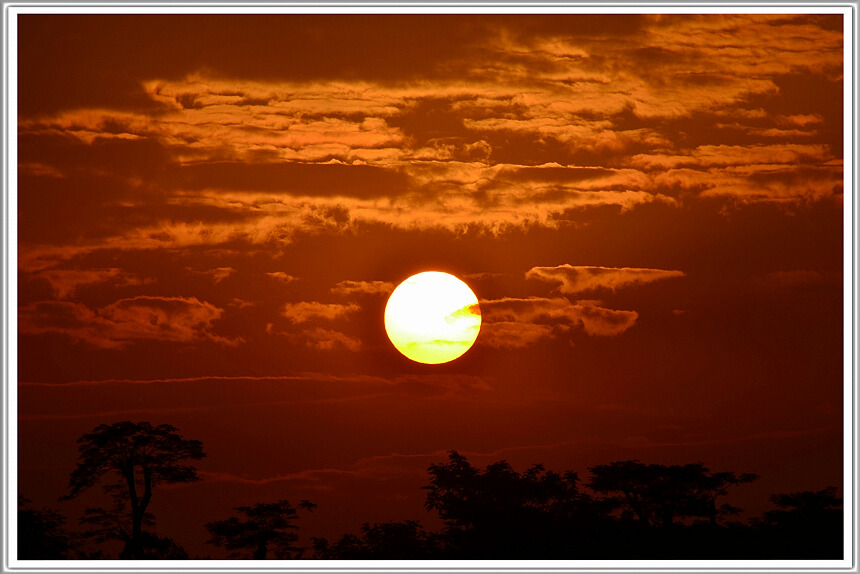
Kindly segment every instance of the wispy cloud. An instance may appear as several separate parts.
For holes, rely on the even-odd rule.
[[[309,381],[326,382],[371,383],[393,384],[392,380],[380,376],[355,374],[345,375],[336,375],[329,373],[302,373],[297,375],[239,375],[235,376],[213,375],[205,375],[193,377],[146,379],[104,379],[82,380],[59,383],[48,383],[33,381],[21,381],[18,385],[40,387],[84,387],[106,385],[134,385],[200,383],[264,382],[270,381],[281,382],[305,382]]]
[[[151,340],[186,342],[197,340],[207,340],[218,344],[235,345],[241,341],[218,336],[213,331],[213,323],[223,315],[223,310],[198,298],[137,296],[132,298],[122,299],[94,311],[83,304],[59,301],[41,301],[19,308],[19,332],[27,334],[60,333],[100,348],[122,348],[136,341]]]
[[[287,284],[293,282],[297,280],[297,278],[293,276],[281,271],[275,272],[267,272],[266,275],[283,283]]]
[[[485,322],[482,327],[478,344],[501,349],[524,348],[535,344],[541,340],[554,337],[554,329],[553,325],[525,323],[512,321]]]
[[[124,273],[120,268],[67,269],[56,268],[42,270],[35,275],[48,281],[59,299],[65,299],[73,296],[79,287],[111,282],[118,286],[135,286],[154,282],[154,278],[141,278]]]
[[[238,375],[234,376],[214,375],[207,375],[192,377],[145,379],[102,379],[82,380],[57,383],[49,383],[34,381],[22,381],[17,384],[23,387],[55,387],[69,389],[84,387],[137,385],[209,384],[253,383],[258,382],[309,383],[322,383],[360,385],[381,385],[393,387],[401,385],[416,385],[484,389],[489,388],[489,384],[483,377],[463,374],[413,374],[397,375],[388,377],[361,373],[337,374],[326,372],[305,372],[294,375]]]
[[[296,303],[288,303],[284,305],[282,313],[291,323],[300,324],[319,319],[320,320],[330,321],[336,319],[355,313],[361,309],[359,305],[352,303],[343,304],[331,303],[309,302],[298,302]]]
[[[610,309],[602,306],[601,302],[584,300],[572,303],[564,297],[552,298],[535,298],[509,298],[480,301],[484,321],[478,342],[483,345],[499,348],[522,348],[536,343],[544,338],[556,338],[564,335],[573,327],[581,328],[589,336],[613,336],[622,334],[634,325],[639,314],[635,311]]]
[[[307,346],[313,348],[320,350],[330,350],[341,347],[353,352],[359,351],[361,347],[361,343],[360,339],[349,336],[341,332],[327,329],[317,328],[303,331],[301,335],[305,338]]]
[[[193,273],[210,277],[216,284],[221,282],[237,272],[237,270],[231,267],[219,267],[205,270],[196,270],[189,268],[188,270]]]
[[[559,293],[574,294],[593,290],[606,289],[614,291],[620,288],[654,282],[659,280],[685,276],[684,272],[676,270],[669,270],[625,267],[617,268],[586,266],[574,266],[567,264],[554,267],[535,267],[526,272],[525,278],[558,284]]]
[[[384,295],[389,294],[395,289],[394,283],[382,281],[354,281],[348,280],[340,282],[330,290],[333,294],[341,296],[360,295]]]
[[[290,482],[306,487],[314,485],[325,488],[343,480],[368,479],[384,480],[399,476],[412,475],[426,476],[426,469],[432,464],[446,462],[449,452],[441,449],[422,453],[403,454],[395,453],[362,458],[338,468],[318,468],[297,472],[258,477],[244,476],[225,471],[199,471],[202,479],[218,482],[232,482],[250,485],[264,485],[275,482]],[[532,456],[536,453],[562,453],[581,446],[598,445],[613,447],[613,451],[629,448],[658,450],[692,446],[740,444],[767,441],[793,439],[798,437],[818,435],[839,430],[839,427],[823,427],[804,430],[778,430],[769,432],[681,441],[659,441],[640,436],[605,437],[601,438],[592,437],[563,441],[521,445],[488,451],[464,449],[457,451],[478,467],[502,460],[519,459],[526,455]],[[586,471],[582,468],[573,470]],[[566,469],[552,469],[557,471]]]

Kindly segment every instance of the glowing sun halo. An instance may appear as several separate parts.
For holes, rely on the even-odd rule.
[[[451,361],[461,356],[473,345],[480,331],[481,315],[477,297],[464,282],[449,274],[431,271],[417,274],[405,280],[392,292],[385,309],[384,320],[386,332],[397,350],[410,359],[420,363],[437,364]]]

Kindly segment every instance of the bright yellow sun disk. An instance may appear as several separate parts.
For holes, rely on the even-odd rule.
[[[399,285],[391,295],[387,304],[384,317],[386,331],[394,346],[403,354],[414,361],[429,364],[445,363],[457,358],[466,352],[476,340],[481,327],[481,315],[477,297],[465,283],[450,274],[439,272],[423,272],[409,278]]]

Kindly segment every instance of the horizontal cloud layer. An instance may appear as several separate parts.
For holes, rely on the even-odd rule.
[[[593,290],[604,289],[614,290],[628,286],[648,283],[664,279],[685,276],[683,272],[675,270],[669,270],[638,268],[617,268],[586,266],[574,266],[566,264],[555,267],[535,267],[526,272],[526,278],[558,284],[558,289],[561,293],[572,294]]]
[[[568,331],[573,327],[580,327],[589,336],[614,336],[623,333],[635,324],[639,314],[635,311],[610,309],[603,307],[600,302],[583,300],[572,303],[564,298],[536,298],[507,298],[480,302],[484,321],[479,340],[480,344],[497,348],[517,348],[529,346],[545,338],[553,338]]]
[[[382,281],[348,281],[339,282],[335,287],[331,288],[332,293],[340,296],[359,295],[380,295],[389,294],[393,291],[395,287],[393,283]]]
[[[212,333],[212,323],[221,317],[223,310],[197,298],[139,296],[134,298],[122,299],[94,311],[80,303],[53,301],[42,301],[19,308],[19,332],[25,334],[60,333],[100,348],[121,348],[139,340],[151,340],[177,342],[189,342],[197,340],[206,340],[221,344],[235,344],[239,342]]]
[[[316,319],[329,321],[349,315],[360,310],[360,306],[351,303],[347,304],[329,304],[317,302],[298,302],[285,304],[283,308],[283,314],[291,323],[298,324],[304,323]]]
[[[303,233],[349,233],[365,221],[407,229],[484,230],[497,234],[534,226],[558,228],[573,211],[611,206],[626,211],[655,203],[679,206],[708,196],[732,201],[798,204],[842,196],[841,116],[830,103],[841,104],[843,34],[823,15],[651,15],[617,18],[618,26],[632,26],[636,34],[619,34],[607,27],[591,28],[592,16],[567,15],[565,29],[535,33],[509,19],[456,38],[467,44],[443,49],[434,74],[414,70],[395,83],[368,70],[364,78],[266,74],[237,77],[188,69],[186,74],[139,78],[139,96],[149,100],[149,108],[80,107],[21,117],[18,127],[24,239],[63,235],[53,255],[65,250],[178,248],[242,241],[258,244],[290,242]],[[37,233],[34,219],[72,195],[69,188],[95,190],[83,195],[94,213],[110,207],[117,215],[95,221],[68,221]],[[31,253],[24,253],[23,265],[36,265]],[[811,90],[820,96],[811,100],[802,94]]]

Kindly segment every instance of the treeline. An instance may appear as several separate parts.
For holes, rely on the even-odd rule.
[[[300,547],[297,522],[301,512],[312,511],[317,505],[305,500],[294,506],[287,499],[236,508],[233,516],[205,524],[209,544],[227,549],[233,559],[411,560],[492,559],[504,560],[653,559],[842,559],[843,547],[842,501],[835,488],[770,496],[774,509],[743,523],[736,518],[742,510],[723,502],[728,492],[758,479],[757,475],[710,471],[704,464],[668,465],[647,464],[634,460],[589,467],[589,478],[584,483],[576,472],[557,473],[537,464],[520,473],[503,460],[478,469],[457,451],[450,451],[447,461],[429,466],[429,482],[424,488],[426,510],[436,512],[445,526],[438,532],[426,531],[418,521],[364,524],[359,534],[347,534],[336,540],[313,537],[310,547]],[[188,553],[173,539],[158,536],[154,530],[155,518],[147,509],[158,484],[199,481],[195,467],[188,462],[205,457],[201,442],[183,439],[172,426],[124,421],[99,427],[79,438],[79,458],[63,501],[99,484],[113,504],[106,508],[87,508],[79,521],[84,530],[70,531],[64,516],[50,508],[37,509],[19,494],[18,523],[18,559],[189,559]],[[122,550],[109,556],[104,548],[111,543]]]

